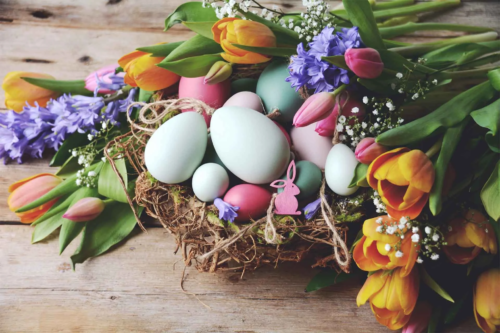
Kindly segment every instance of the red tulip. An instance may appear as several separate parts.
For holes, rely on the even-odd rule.
[[[352,95],[349,98],[346,103],[347,96],[343,93],[340,98],[340,102],[342,106],[342,110],[341,114],[348,119],[352,116],[356,116],[360,120],[364,117],[365,111],[364,104],[355,99]],[[334,108],[332,112],[324,119],[318,122],[315,130],[319,135],[329,137],[333,136],[335,132],[337,124],[337,118],[339,114],[339,105],[336,103]],[[354,123],[351,120],[349,123],[350,124]]]
[[[428,325],[430,318],[431,318],[432,308],[431,304],[425,301],[421,301],[423,302],[418,302],[414,310],[411,315],[409,322],[403,327],[402,333],[420,333],[424,332]]]
[[[358,77],[366,79],[373,79],[378,77],[382,72],[384,68],[384,64],[381,59],[379,52],[377,50],[370,48],[365,48],[357,49],[351,48],[346,51],[345,56],[345,61],[348,66]]]
[[[306,100],[294,116],[293,123],[294,127],[304,127],[316,122],[325,118],[330,114],[334,108],[335,104],[335,97],[331,93],[325,92],[321,92],[323,93],[318,93],[311,96]]]
[[[355,151],[355,155],[357,159],[360,163],[366,164],[368,165],[379,156],[389,150],[387,148],[377,143],[374,138],[365,138],[359,142],[357,146]]]

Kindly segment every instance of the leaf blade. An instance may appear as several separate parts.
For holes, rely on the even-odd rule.
[[[85,89],[85,81],[83,80],[67,81],[50,79],[46,79],[26,77],[22,77],[23,80],[31,84],[53,91],[63,93],[68,93],[76,95],[85,95],[89,96],[93,94],[93,92]]]
[[[500,160],[496,165],[493,171],[483,187],[480,194],[481,200],[485,209],[488,214],[493,220],[497,222],[500,218],[500,204],[499,206],[500,198]]]
[[[184,3],[179,6],[166,18],[165,23],[165,31],[169,30],[172,27],[185,21],[199,22],[202,21],[217,21],[217,17],[214,10],[211,8],[203,8],[202,3],[193,1]]]
[[[367,0],[343,0],[343,3],[349,17],[349,19],[353,25],[359,27],[359,33],[364,44],[369,47],[379,50],[385,50],[386,47],[380,35],[371,6]]]
[[[160,62],[157,66],[161,67],[171,71],[181,76],[191,78],[196,77],[205,76],[215,62],[223,60],[219,53],[214,55],[206,55],[187,58],[181,60],[169,62]]]
[[[437,283],[428,273],[422,265],[420,270],[422,279],[424,283],[428,286],[440,296],[446,300],[447,300],[452,303],[454,303],[454,301],[448,293],[440,286]]]
[[[100,172],[98,182],[98,193],[103,196],[123,203],[129,203],[125,192],[118,177],[113,170],[112,165],[108,162],[103,164],[103,166]],[[125,160],[123,158],[114,161],[116,168],[121,176],[126,188],[128,185],[128,177]]]

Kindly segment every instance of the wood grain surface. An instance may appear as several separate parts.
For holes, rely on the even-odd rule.
[[[60,257],[56,235],[36,245],[30,245],[31,227],[21,224],[6,206],[8,184],[36,173],[53,171],[48,166],[48,159],[28,161],[20,166],[14,163],[0,166],[0,332],[321,332],[388,332],[377,323],[368,306],[357,308],[355,300],[361,281],[352,281],[317,292],[305,293],[303,288],[316,272],[305,263],[296,265],[284,264],[275,269],[270,267],[246,274],[241,281],[238,274],[200,274],[193,268],[187,268],[184,284],[187,294],[180,289],[183,266],[180,256],[173,253],[176,244],[164,229],[156,227],[149,228],[147,233],[135,231],[134,236],[107,254],[78,266],[75,273],[71,269],[69,257],[79,243],[76,239]],[[160,42],[184,40],[192,33],[178,26],[167,33],[162,32],[164,18],[183,0],[16,0],[0,0],[0,77],[13,70],[44,72],[61,79],[81,79],[94,70],[111,63],[135,48]],[[461,7],[429,18],[433,21],[488,26],[500,31],[500,0],[476,1],[464,1]],[[406,36],[403,40],[424,41],[457,35],[450,32],[431,33],[423,32]],[[466,318],[449,332],[479,332],[473,318]],[[289,11],[299,9],[302,0],[262,2],[276,4]],[[4,96],[0,93],[0,109],[4,109]]]

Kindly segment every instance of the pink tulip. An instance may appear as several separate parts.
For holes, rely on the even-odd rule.
[[[101,214],[105,207],[104,203],[101,199],[92,197],[87,197],[80,200],[70,207],[63,216],[63,218],[70,220],[74,222],[81,222],[93,220]]]
[[[322,92],[311,96],[306,100],[294,116],[293,123],[294,127],[304,127],[323,119],[327,117],[332,111],[335,105],[335,97],[330,93],[326,92]]]
[[[357,146],[355,150],[355,155],[357,159],[360,163],[366,164],[368,165],[379,156],[389,150],[387,148],[377,143],[374,138],[369,137],[361,140]]]
[[[373,79],[378,77],[382,72],[384,68],[384,64],[381,59],[379,52],[377,50],[370,48],[365,48],[357,49],[351,48],[346,51],[345,56],[345,61],[348,66],[358,77],[366,79]]]
[[[85,81],[85,88],[93,92],[98,88],[98,82],[101,81],[107,86],[112,86],[113,82],[109,75],[115,75],[115,71],[118,65],[108,65],[88,75]],[[105,94],[109,94],[115,91],[108,88],[99,88],[98,93]],[[125,73],[118,73],[117,76],[123,77]]]
[[[402,333],[420,333],[424,332],[430,320],[431,316],[432,309],[431,304],[425,301],[422,301],[417,303],[417,304],[411,315],[410,319],[407,324],[403,327]]]
[[[360,120],[364,117],[365,113],[365,109],[364,104],[360,102],[355,98],[351,95],[347,103],[345,102],[347,97],[344,93],[340,98],[340,102],[342,106],[342,110],[341,114],[343,115],[348,119],[353,116],[355,116]],[[332,113],[327,117],[317,123],[315,131],[322,136],[330,137],[334,135],[337,124],[337,119],[339,112],[339,106],[337,103],[334,108]],[[351,121],[348,123],[352,125],[353,121]]]

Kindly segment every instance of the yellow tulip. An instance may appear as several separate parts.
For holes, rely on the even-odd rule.
[[[262,47],[276,47],[276,38],[271,30],[263,24],[258,22],[233,18],[225,18],[215,23],[212,29],[213,36],[215,41],[220,44],[224,51],[221,55],[225,60],[231,63],[242,64],[255,64],[269,61],[271,57],[241,49],[232,44],[238,44],[247,46]]]
[[[474,289],[474,297],[473,299],[474,313],[478,326],[486,333],[492,333],[500,330],[500,269],[496,268],[495,269],[491,269],[481,274],[476,282]]]
[[[412,270],[418,256],[419,245],[412,242],[411,237],[411,230],[404,229],[400,231],[405,237],[402,239],[395,234],[380,233],[376,229],[382,226],[389,226],[398,227],[399,221],[394,221],[390,216],[383,216],[366,220],[363,225],[363,236],[360,241],[356,246],[353,253],[353,258],[360,269],[367,271],[375,271],[380,269],[387,270],[393,269],[397,267],[402,267],[399,272],[404,276],[408,275]],[[395,255],[399,251],[403,256]],[[398,245],[398,251],[394,248]],[[377,220],[382,223],[377,223]]]
[[[8,206],[10,210],[14,212],[20,208],[32,202],[47,193],[60,184],[62,180],[58,177],[52,174],[44,173],[23,179],[11,185],[8,190],[11,194],[8,198]],[[30,223],[35,221],[44,214],[56,203],[58,199],[54,199],[38,207],[32,209],[28,211],[16,214],[20,219],[22,223]]]
[[[400,273],[398,268],[391,272],[387,271],[379,271],[369,276],[359,293],[357,297],[357,305],[360,306],[369,301],[372,310],[378,322],[392,330],[396,330],[400,329],[407,324],[415,307],[417,301],[419,290],[419,276],[416,268],[413,269],[410,274],[404,277]]]
[[[377,190],[382,200],[386,205],[388,214],[397,220],[404,216],[414,220],[419,215],[426,204],[434,182],[435,172],[432,163],[426,155],[420,150],[410,150],[407,148],[398,148],[381,155],[374,160],[370,165],[367,172],[367,180],[369,184],[373,189]]]
[[[495,233],[493,227],[489,224],[488,220],[483,214],[476,210],[470,208],[467,213],[451,220],[448,224],[448,232],[445,236],[445,240],[447,245],[443,247],[443,250],[451,262],[455,264],[467,264],[480,254],[482,248],[485,252],[497,254],[497,243]]]
[[[149,53],[138,51],[134,51],[119,58],[118,62],[125,72],[124,82],[128,85],[150,91],[162,90],[171,86],[178,82],[180,78],[178,75],[165,69],[155,66],[162,61],[165,57],[152,57]]]
[[[45,74],[29,72],[16,71],[14,72],[9,72],[5,77],[2,84],[2,88],[5,92],[5,104],[7,108],[15,111],[20,112],[26,104],[26,102],[33,106],[37,102],[40,106],[45,107],[50,99],[55,98],[60,95],[60,93],[45,89],[31,84],[20,78],[22,77],[26,77],[48,79],[55,79],[52,76]]]

